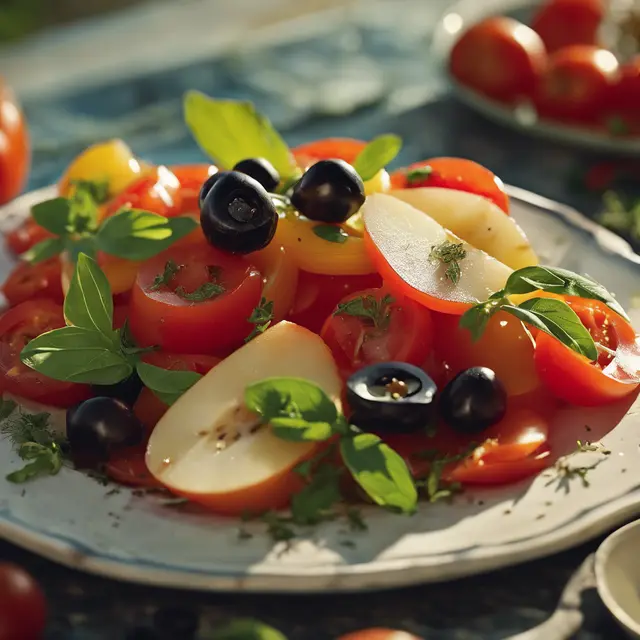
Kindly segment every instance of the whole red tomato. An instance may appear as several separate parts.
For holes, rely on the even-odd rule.
[[[589,45],[574,45],[560,50],[549,58],[549,63],[546,71],[541,79],[535,99],[536,106],[540,115],[544,117],[578,123],[589,123],[594,124],[601,121],[610,95],[614,86],[620,81],[621,71],[616,58],[610,51]]]
[[[531,28],[511,18],[505,17],[492,17],[473,26],[461,36],[452,50],[449,63],[450,71],[454,78],[462,84],[490,98],[503,102],[512,103],[523,97],[532,95],[538,79],[544,68],[546,61],[546,52],[542,40]]]
[[[44,594],[35,579],[23,569],[13,564],[7,563],[0,563],[0,640],[39,640],[42,636],[46,622],[47,606]]]
[[[613,88],[610,109],[608,113],[609,125],[612,131],[620,135],[631,134],[640,135],[640,54],[621,67],[621,75],[619,80]]]
[[[587,45],[596,45],[598,41],[598,30],[605,13],[603,0],[548,0],[539,10],[532,22],[531,26],[541,37],[549,53],[553,53],[567,46],[578,44]]]
[[[0,81],[0,204],[4,204],[18,195],[24,187],[27,178],[30,165],[30,148],[25,119],[12,91]]]

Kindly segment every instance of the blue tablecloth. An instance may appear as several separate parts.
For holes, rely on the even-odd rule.
[[[373,20],[365,12],[313,39],[190,65],[158,74],[38,100],[25,101],[35,146],[32,188],[54,181],[69,160],[88,143],[113,136],[125,137],[137,153],[159,163],[194,162],[202,158],[181,120],[181,93],[187,89],[200,89],[213,96],[250,99],[273,120],[291,145],[327,135],[369,138],[381,132],[394,131],[406,141],[397,165],[437,155],[458,155],[481,161],[508,182],[575,206],[590,215],[599,209],[599,198],[574,189],[571,177],[601,157],[514,133],[492,124],[458,103],[449,91],[439,62],[430,53],[430,39],[436,19],[449,0],[425,0],[425,13],[419,22],[410,16],[390,15],[387,20]],[[493,640],[526,630],[548,617],[565,581],[586,554],[596,548],[594,544],[524,566],[454,583],[379,594],[301,598],[178,593],[115,583],[66,570],[6,545],[0,545],[3,556],[23,563],[42,580],[51,599],[52,624],[47,639],[112,640],[147,636],[126,635],[137,625],[149,624],[159,606],[163,615],[175,620],[196,613],[206,627],[233,616],[256,616],[285,631],[291,639],[330,638],[353,629],[371,626],[386,626],[410,630],[427,639]],[[577,637],[583,640],[620,637],[592,593],[585,627]],[[163,637],[187,638],[174,631]]]

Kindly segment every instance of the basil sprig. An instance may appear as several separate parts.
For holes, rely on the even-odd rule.
[[[629,319],[623,308],[606,288],[589,277],[579,275],[564,269],[542,266],[529,266],[511,273],[503,289],[491,295],[487,301],[471,307],[460,319],[460,325],[470,331],[474,340],[479,339],[492,315],[498,311],[504,311],[514,316],[523,322],[540,330],[556,338],[569,348],[595,362],[598,356],[597,345],[572,308],[564,301],[552,298],[534,297],[518,305],[513,305],[508,296],[531,293],[537,291],[545,291],[563,295],[598,300],[629,322]]]
[[[245,403],[248,408],[261,416],[264,422],[270,424],[275,435],[282,439],[295,442],[312,441],[326,441],[336,436],[340,439],[339,448],[343,462],[355,480],[376,504],[408,514],[415,512],[417,501],[417,491],[410,472],[402,458],[379,438],[373,434],[363,433],[354,426],[349,424],[343,415],[338,412],[334,403],[323,390],[309,381],[296,378],[268,378],[247,387],[245,391]]]
[[[197,221],[188,216],[169,218],[150,212],[134,209],[124,209],[98,223],[98,208],[91,183],[80,183],[69,198],[56,198],[39,203],[32,208],[32,216],[39,225],[56,236],[42,241],[20,256],[32,265],[67,251],[74,262],[80,252],[93,257],[98,250],[122,258],[137,261],[146,260],[158,254],[195,229],[198,225]]]
[[[113,302],[110,288],[107,278],[94,260],[81,252],[64,304],[64,315],[67,326],[44,333],[30,341],[21,352],[22,362],[33,369],[53,379],[78,383],[108,385],[123,381],[136,371],[145,385],[167,404],[172,404],[178,397],[199,380],[201,376],[194,372],[167,370],[141,362],[141,355],[148,350],[133,345],[127,328],[113,330]]]
[[[363,150],[359,153],[354,162],[353,166],[364,182],[373,178],[382,169],[395,159],[402,147],[402,140],[399,136],[392,134],[386,134],[377,137],[370,141]]]

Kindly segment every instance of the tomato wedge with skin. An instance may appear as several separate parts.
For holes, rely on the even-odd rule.
[[[405,189],[425,187],[438,187],[468,192],[481,196],[493,202],[505,213],[509,214],[509,200],[503,181],[488,169],[481,165],[468,159],[451,157],[439,157],[415,163],[391,173],[391,184],[393,189]],[[419,177],[422,170],[426,170],[423,177]],[[410,179],[413,173],[414,177]]]
[[[365,229],[364,242],[371,259],[386,285],[396,296],[410,298],[435,311],[457,315],[464,313],[471,305],[487,300],[492,293],[502,289],[512,270],[507,266],[451,234],[427,214],[398,199],[386,194],[374,194],[368,198],[362,208]],[[457,262],[460,270],[459,277],[454,279],[449,276],[449,265],[431,257],[433,247],[441,247],[445,242],[463,245],[465,256]]]
[[[597,345],[601,345],[599,359],[594,362],[568,348],[556,339],[540,331],[536,337],[535,364],[540,379],[553,394],[560,399],[578,406],[595,406],[613,402],[635,392],[640,382],[640,348],[634,328],[623,318],[599,301],[568,297],[567,301],[589,331]]]
[[[160,488],[163,486],[148,470],[145,462],[146,444],[133,447],[122,448],[113,451],[105,465],[104,470],[107,476],[112,480],[123,485],[147,489]]]
[[[367,290],[351,294],[342,300],[341,304],[347,305],[359,299],[366,308],[378,311],[375,320],[354,315],[344,312],[330,315],[325,322],[320,335],[330,349],[343,378],[347,378],[358,369],[376,363],[390,361],[403,361],[418,366],[423,363],[431,351],[434,339],[431,312],[408,298],[395,300],[385,288]],[[389,303],[385,303],[385,298],[391,299]]]
[[[62,272],[59,258],[55,256],[49,259],[33,265],[27,262],[20,262],[11,272],[2,286],[2,292],[12,306],[33,298],[47,298],[62,303],[64,298],[61,281]]]
[[[254,327],[247,320],[260,301],[262,289],[262,277],[259,271],[243,258],[224,253],[206,244],[195,244],[191,246],[173,247],[140,265],[131,296],[129,323],[134,337],[141,346],[158,346],[173,353],[200,353],[224,357],[240,346]],[[161,277],[170,261],[179,269],[166,284],[155,285],[156,277]],[[219,285],[223,291],[216,293],[209,287],[210,297],[205,292],[210,285]]]
[[[90,397],[89,386],[68,382],[58,381],[47,377],[21,363],[20,354],[23,347],[32,339],[45,332],[65,326],[62,306],[50,300],[44,299],[33,299],[22,303],[5,312],[0,318],[0,389],[10,394],[47,405],[66,408]]]

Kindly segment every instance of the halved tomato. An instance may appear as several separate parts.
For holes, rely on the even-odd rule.
[[[339,304],[345,311],[331,314],[325,322],[320,335],[331,350],[343,378],[347,378],[358,369],[375,363],[389,361],[401,361],[420,366],[430,353],[434,339],[431,311],[407,298],[397,300],[385,288],[364,290],[347,296]]]
[[[260,272],[243,258],[224,253],[206,244],[195,244],[191,246],[173,247],[145,262],[139,268],[130,303],[130,329],[141,346],[158,346],[173,353],[203,353],[224,357],[241,345],[254,327],[247,320],[260,301],[262,289],[262,278]],[[164,283],[157,282],[172,263],[176,270]]]
[[[37,224],[33,218],[29,217],[20,225],[8,233],[5,237],[5,241],[8,247],[15,255],[19,255],[25,252],[43,240],[54,237],[53,234]]]
[[[545,333],[539,332],[536,337],[535,364],[540,379],[557,398],[578,406],[594,406],[609,403],[628,395],[637,389],[640,381],[640,347],[633,327],[623,318],[599,301],[567,297],[568,302],[592,336],[599,350],[599,359],[592,364],[587,358],[564,346],[561,342]]]
[[[60,303],[64,300],[61,281],[61,265],[59,257],[55,256],[40,263],[33,265],[27,262],[19,262],[11,272],[2,286],[2,292],[12,306],[33,298],[48,298]]]
[[[145,462],[146,444],[133,447],[114,449],[105,465],[105,472],[108,477],[118,483],[123,485],[149,489],[162,487],[162,485],[148,470]]]
[[[481,196],[493,202],[505,212],[509,214],[509,200],[503,181],[488,169],[473,161],[464,158],[442,157],[418,162],[391,173],[391,183],[393,189],[400,189],[426,187],[439,187],[468,192]]]
[[[5,392],[47,405],[59,407],[69,407],[89,397],[90,391],[88,386],[74,383],[52,380],[21,363],[20,354],[22,349],[29,341],[45,332],[65,326],[62,306],[50,300],[44,299],[32,299],[15,306],[0,317],[0,389]]]

